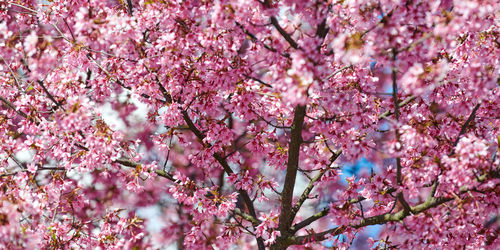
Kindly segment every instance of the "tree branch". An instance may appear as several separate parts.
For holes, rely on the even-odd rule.
[[[252,39],[252,41],[256,42],[258,41],[263,47],[272,52],[277,52],[277,50],[268,45],[263,43],[259,40],[258,39],[255,35],[249,32],[243,25],[236,21],[235,24],[248,36]],[[285,54],[282,56],[288,57],[290,57]]]
[[[405,209],[404,209],[395,213],[388,213],[380,215],[369,217],[361,220],[358,224],[350,225],[350,227],[357,229],[371,225],[384,224],[388,222],[395,221],[400,221],[402,220],[411,214]],[[288,239],[287,243],[290,245],[301,244],[304,242],[317,241],[317,242],[325,240],[327,235],[331,234],[333,236],[341,234],[346,231],[347,227],[345,226],[339,226],[319,233],[301,236],[292,237]],[[454,197],[441,197],[435,198],[430,196],[425,202],[409,208],[415,215],[423,212],[429,209],[433,208],[450,201],[454,200]],[[463,186],[460,190],[460,194],[466,193],[472,189]],[[480,182],[484,182],[487,178],[489,174],[485,174],[478,178]],[[327,213],[328,212],[322,211],[321,214]]]
[[[398,94],[397,77],[397,70],[394,66],[392,69],[392,86],[393,90],[392,93],[394,108],[394,112],[396,120],[399,123],[399,118],[400,114],[399,107],[399,103],[397,95]],[[396,157],[396,180],[398,185],[402,185],[401,176],[401,159],[400,157]],[[396,141],[400,144],[399,124],[398,124],[396,124],[395,133]],[[396,60],[396,56],[397,54],[396,49],[393,49],[393,58],[394,62]],[[397,148],[396,151],[400,151],[400,148]]]
[[[351,64],[348,65],[344,66],[337,70],[332,73],[325,78],[325,80],[328,80],[337,74],[346,69],[351,68],[354,66]]]
[[[126,158],[124,158],[123,157],[113,161],[127,167],[134,168],[140,167],[142,164],[136,162]],[[173,182],[178,184],[180,182],[174,178],[171,174],[163,170],[155,170],[154,172],[159,176],[163,177]]]
[[[300,151],[300,146],[302,142],[302,131],[304,119],[306,112],[306,106],[302,105],[297,105],[294,112],[294,117],[292,125],[291,136],[288,152],[288,157],[286,173],[284,185],[282,193],[281,211],[279,219],[279,227],[282,237],[286,237],[292,221],[292,206],[293,192],[295,184],[298,167]]]
[[[462,135],[465,134],[471,122],[475,119],[476,113],[480,106],[479,102],[473,109],[471,113],[465,123],[463,124],[457,137],[453,144],[452,148],[448,156],[452,156],[455,152],[455,148],[457,145]],[[439,184],[438,175],[435,179],[431,187],[431,194],[429,197],[429,199],[434,196],[437,190],[437,188]]]
[[[324,168],[320,170],[320,171],[316,176],[311,179],[308,185],[301,195],[292,209],[291,219],[293,222],[293,220],[300,209],[304,202],[308,199],[309,195],[315,186],[316,182],[326,173],[327,169],[328,168]],[[338,151],[334,153],[330,159],[331,164],[341,155],[342,151],[338,149]]]
[[[27,113],[26,115],[25,113],[21,111],[16,109],[16,108],[10,101],[5,98],[1,96],[0,97],[0,101],[1,101],[8,107],[23,117],[27,119],[28,119]]]
[[[205,137],[201,131],[197,128],[188,115],[187,111],[183,110],[182,113],[184,119],[189,128],[195,135],[200,141],[203,145],[203,140]],[[240,189],[239,188],[238,192],[241,196],[246,204],[250,214],[253,217],[257,220],[257,216],[255,208],[251,199],[246,190]],[[214,153],[213,156],[219,163],[223,168],[225,172],[229,175],[235,173],[228,164],[225,158],[218,153]],[[258,237],[257,241],[259,249],[264,249],[265,247],[262,238]]]
[[[261,221],[250,215],[245,213],[238,208],[233,209],[234,213],[251,222],[252,222],[253,226],[258,226],[261,222]]]
[[[203,140],[205,137],[201,131],[197,128],[190,118],[187,112],[188,111],[182,111],[182,114],[185,121],[189,128],[195,135],[200,141],[203,145]],[[245,190],[239,189],[238,191],[244,200],[246,204],[248,207],[250,214],[256,218],[257,218],[255,210],[252,202],[248,194]],[[219,163],[223,168],[225,172],[229,175],[233,174],[234,172],[231,168],[227,162],[224,157],[223,157],[218,153],[214,153],[213,156]]]
[[[465,134],[471,122],[475,119],[476,113],[480,106],[479,102],[473,109],[471,113],[466,121],[462,126],[460,131],[456,139],[453,144],[453,148],[451,152],[450,151],[450,155],[453,155],[455,151],[455,147],[457,146],[461,136]]]
[[[54,167],[41,167],[37,169],[36,168],[35,172],[44,171],[42,170],[55,171],[63,171],[67,170],[66,168]],[[0,174],[0,178],[11,176],[13,176],[21,172],[29,172],[29,170],[27,169],[23,169],[15,172]],[[20,164],[18,163],[16,162],[16,164]]]
[[[240,216],[244,219],[249,221],[255,226],[260,225],[261,221],[257,219],[257,218],[242,211],[238,208],[236,208],[232,211],[236,214]],[[114,162],[130,168],[136,168],[141,166],[141,164],[132,160],[125,158],[122,157],[114,161]],[[175,179],[171,174],[163,170],[155,170],[154,172],[159,176],[160,176],[169,180],[176,184],[180,184],[180,181]],[[62,169],[57,168],[55,169],[50,169],[53,170],[65,170],[64,168]],[[47,169],[47,170],[50,168],[44,168],[44,170]]]
[[[133,13],[133,7],[132,2],[131,0],[127,0],[128,10],[130,17]]]
[[[113,79],[113,76],[96,61],[93,59],[90,53],[88,53],[87,56],[88,59],[93,63],[110,78],[110,80],[114,81],[115,82],[123,88],[128,90],[130,91],[133,89],[129,87],[124,85],[124,84],[121,80],[117,78]],[[151,99],[152,98],[148,95],[143,93],[144,94],[139,94],[143,97],[147,99]],[[166,101],[161,100],[157,100],[163,103],[168,103],[169,101],[169,99],[164,100]],[[164,94],[163,91],[162,94]],[[162,92],[161,88],[160,89]]]
[[[39,80],[37,80],[38,84],[41,86],[43,90],[51,101],[55,104],[56,104],[57,107],[60,108],[65,111],[64,107],[62,107],[61,103],[55,100],[55,99],[52,94],[48,91],[46,87],[44,86],[43,81]]]
[[[329,211],[329,207],[322,209],[322,211],[317,213],[306,219],[294,225],[290,230],[294,233],[303,228],[307,226],[313,222],[327,215]],[[400,102],[398,106],[402,107],[406,105],[412,101],[416,99],[416,96],[411,96]],[[378,116],[379,121],[394,113],[390,110],[389,110]],[[366,199],[363,197],[359,197],[361,198],[351,200],[349,203],[354,203],[359,202]],[[339,156],[343,152],[339,151]],[[391,190],[388,191],[391,192]],[[300,202],[300,197],[299,200]]]
[[[292,47],[295,49],[298,49],[299,47],[297,43],[291,37],[280,25],[276,17],[272,16],[271,16],[270,20],[272,24],[278,31],[282,36],[290,45]]]
[[[290,45],[292,47],[295,49],[298,49],[299,47],[298,45],[293,39],[280,25],[277,19],[273,16],[271,16],[270,19],[271,23],[277,30],[281,35]],[[271,4],[269,0],[264,0],[263,5],[265,6],[263,7],[270,8],[271,6]]]
[[[412,95],[399,103],[398,107],[400,108],[405,106],[409,103],[417,98],[417,96],[414,96]],[[389,116],[393,114],[394,114],[392,110],[387,110],[387,111],[378,116],[379,120],[380,120]]]
[[[327,207],[325,208],[319,212],[307,218],[291,227],[290,231],[294,233],[301,229],[309,225],[315,221],[327,215],[328,214],[330,209]]]

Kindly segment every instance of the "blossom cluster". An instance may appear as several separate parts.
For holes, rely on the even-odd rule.
[[[193,249],[237,248],[262,249],[349,247],[354,246],[380,248],[492,249],[499,245],[500,187],[500,82],[499,3],[495,0],[342,0],[338,1],[270,0],[173,0],[52,0],[8,0],[0,2],[0,248],[123,249],[143,249],[171,245]],[[378,237],[367,239],[367,226],[382,225]],[[353,174],[348,168],[363,159],[371,163]],[[144,213],[153,209],[157,214]]]

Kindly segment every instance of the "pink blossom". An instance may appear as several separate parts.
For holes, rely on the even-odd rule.
[[[221,0],[217,1],[71,1],[67,0],[39,1],[18,0],[0,2],[0,249],[154,249],[160,246],[193,249],[323,249],[327,246],[342,249],[354,248],[451,249],[492,249],[499,244],[498,232],[500,107],[498,25],[498,2],[490,0],[396,1],[389,0],[309,1],[298,0],[264,1]],[[368,239],[369,226],[380,225],[378,236]]]

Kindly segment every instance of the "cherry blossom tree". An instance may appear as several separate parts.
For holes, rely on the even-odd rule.
[[[0,4],[0,241],[1,248],[88,249],[138,249],[174,246],[190,249],[220,249],[230,247],[249,249],[295,249],[348,248],[363,238],[370,248],[492,249],[500,245],[500,184],[500,123],[499,36],[500,4],[495,0],[337,0],[171,0],[2,0]],[[373,165],[353,175],[345,167],[364,158]],[[382,225],[377,237],[366,238],[371,225]],[[156,217],[140,212],[150,208],[160,212]]]

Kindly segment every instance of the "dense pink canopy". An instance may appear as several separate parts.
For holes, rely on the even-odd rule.
[[[500,5],[498,1],[348,0],[329,1],[281,0],[148,0],[6,0],[0,2],[0,248],[115,249],[138,249],[174,246],[191,249],[245,248],[297,249],[331,247],[391,247],[417,249],[467,249],[494,248],[500,244],[500,168],[500,124],[499,35]],[[362,159],[371,163],[353,175],[346,167]],[[382,225],[377,237],[367,239],[370,225]]]

